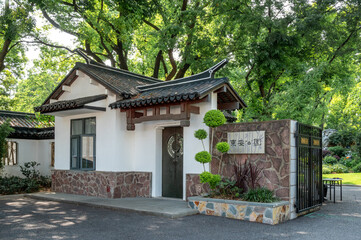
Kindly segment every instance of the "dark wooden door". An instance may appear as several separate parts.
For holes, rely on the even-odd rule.
[[[163,130],[162,147],[162,197],[183,198],[183,127],[170,127]]]

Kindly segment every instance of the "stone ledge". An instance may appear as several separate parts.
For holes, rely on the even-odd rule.
[[[273,225],[286,221],[290,219],[290,209],[288,201],[283,201],[272,203],[261,203],[241,201],[218,199],[207,198],[201,197],[188,197],[188,205],[190,208],[198,210],[200,214],[215,216],[220,216],[235,219],[248,221],[261,223]]]

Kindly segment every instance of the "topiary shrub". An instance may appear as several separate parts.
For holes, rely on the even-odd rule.
[[[197,139],[202,140],[206,139],[208,135],[206,131],[204,129],[200,129],[196,131],[195,131],[194,135]]]
[[[203,164],[211,162],[212,158],[211,154],[209,152],[205,151],[200,151],[202,152],[198,152],[195,156],[195,159],[196,161],[201,163]]]
[[[221,126],[226,123],[226,119],[223,113],[219,110],[210,110],[205,114],[204,119],[203,118],[205,124],[209,127],[213,128]]]
[[[332,156],[326,156],[323,160],[324,163],[327,164],[331,164],[332,165],[337,163],[337,159]]]
[[[217,187],[221,180],[221,176],[217,174],[213,174],[209,172],[205,171],[204,172],[200,174],[200,182],[203,183],[208,183],[211,189],[213,190]]]
[[[229,151],[230,147],[228,143],[226,142],[220,142],[216,144],[216,149],[222,153],[225,153]]]

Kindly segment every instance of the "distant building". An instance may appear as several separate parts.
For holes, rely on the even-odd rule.
[[[1,170],[2,175],[15,176],[22,176],[19,165],[23,165],[26,162],[36,161],[41,164],[38,168],[41,174],[44,175],[50,176],[52,167],[54,166],[54,122],[44,122],[37,120],[34,114],[8,111],[0,111],[0,125],[4,123],[8,118],[11,127],[16,130],[7,137],[7,154],[2,160],[4,167],[2,171]]]

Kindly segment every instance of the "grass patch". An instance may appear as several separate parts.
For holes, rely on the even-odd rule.
[[[339,173],[335,174],[322,174],[323,178],[341,178],[343,179],[342,183],[345,184],[357,185],[361,185],[361,173]]]

